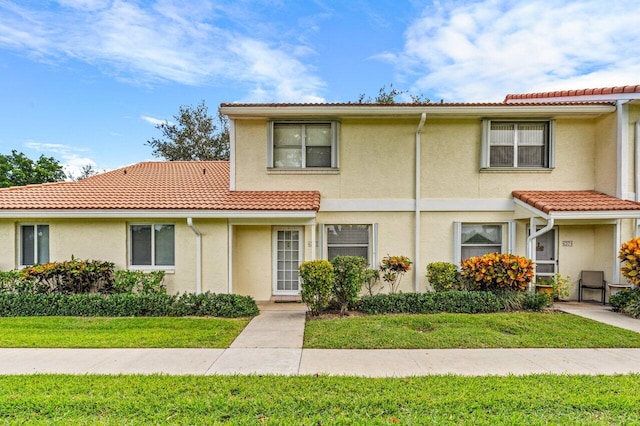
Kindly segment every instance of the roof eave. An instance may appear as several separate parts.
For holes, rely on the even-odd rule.
[[[79,218],[96,219],[107,219],[128,218],[139,219],[150,218],[185,219],[189,217],[194,218],[225,219],[259,219],[263,218],[314,219],[318,213],[314,210],[212,210],[190,209],[181,210],[171,209],[167,210],[159,209],[2,209],[0,213],[0,218],[41,219],[75,219]]]
[[[404,116],[409,117],[419,115],[424,112],[429,116],[452,117],[513,116],[541,116],[586,115],[595,116],[615,112],[615,106],[609,103],[597,104],[530,105],[525,105],[518,103],[475,106],[471,105],[406,105],[383,105],[369,106],[355,104],[351,105],[249,105],[236,106],[230,105],[225,105],[220,108],[221,112],[231,118],[274,118],[331,117],[349,117]]]
[[[640,210],[605,210],[583,211],[551,211],[547,213],[530,205],[517,198],[514,199],[515,204],[525,209],[534,215],[548,220],[552,218],[555,220],[591,220],[614,219],[640,219]]]

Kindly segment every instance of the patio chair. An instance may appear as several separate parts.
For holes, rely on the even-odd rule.
[[[604,271],[587,271],[583,270],[580,275],[579,284],[579,302],[581,302],[583,294],[583,289],[594,290],[601,290],[602,303],[605,304],[606,284],[607,284],[604,278]]]

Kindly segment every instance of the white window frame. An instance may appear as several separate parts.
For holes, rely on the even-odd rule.
[[[20,223],[18,229],[18,240],[17,263],[20,268],[28,267],[33,265],[42,263],[38,257],[38,250],[40,242],[40,238],[38,236],[38,227],[43,226],[47,226],[49,229],[49,251],[50,249],[50,240],[51,236],[50,232],[51,228],[48,223]],[[35,264],[25,264],[23,261],[23,228],[29,226],[34,226],[34,251],[33,256]],[[50,262],[50,250],[49,253],[49,258],[44,263]]]
[[[142,223],[136,222],[136,223],[127,223],[128,256],[128,269],[133,270],[159,270],[172,271],[175,269],[176,251],[176,227],[175,223],[162,223],[158,222],[148,223],[149,222]],[[156,265],[155,246],[155,236],[154,227],[157,225],[165,226],[169,225],[174,227],[174,265]],[[143,265],[133,264],[133,248],[132,227],[135,226],[150,226],[152,231],[151,234],[151,265]]]
[[[507,170],[511,171],[518,170],[550,170],[555,168],[555,154],[556,124],[555,120],[540,118],[538,119],[482,119],[482,126],[481,155],[481,163],[480,168],[484,170]],[[492,167],[490,161],[490,154],[491,150],[490,142],[491,122],[504,123],[523,124],[535,122],[540,123],[547,123],[547,151],[546,166],[536,167],[529,166],[525,167],[517,166],[517,138],[514,144],[514,161],[516,164],[512,167]]]
[[[338,142],[339,128],[339,122],[332,120],[296,121],[279,121],[271,121],[268,123],[267,152],[267,168],[270,170],[300,171],[301,170],[310,172],[317,171],[333,170],[339,168]],[[275,166],[274,161],[274,127],[278,124],[294,124],[302,126],[301,149],[301,167],[285,168]],[[330,124],[331,128],[331,167],[306,167],[306,159],[305,130],[307,125],[317,125],[320,124]]]
[[[369,267],[376,269],[378,266],[378,252],[377,248],[378,244],[378,223],[347,223],[331,222],[333,223],[319,224],[320,245],[321,249],[320,258],[328,260],[328,251],[329,247],[327,235],[328,229],[331,226],[348,226],[352,225],[367,226],[369,231],[368,236],[369,241],[368,246]]]
[[[502,225],[502,232],[501,253],[513,253],[515,247],[516,221],[470,221],[460,222],[456,221],[454,224],[454,251],[453,256],[455,265],[459,267],[462,260],[462,225]]]

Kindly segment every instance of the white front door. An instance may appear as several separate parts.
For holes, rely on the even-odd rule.
[[[553,275],[557,274],[558,260],[557,233],[557,228],[553,228],[546,233],[536,238],[535,254],[536,270],[536,282],[549,281]]]
[[[276,227],[273,231],[273,295],[298,295],[300,291],[300,286],[298,273],[298,269],[303,257],[303,227]]]

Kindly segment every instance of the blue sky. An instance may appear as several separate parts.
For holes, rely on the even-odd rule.
[[[262,0],[216,1],[196,0],[0,0],[0,153],[6,154],[15,149],[35,158],[42,154],[59,159],[72,173],[87,163],[102,171],[153,158],[146,141],[161,134],[153,125],[163,120],[172,120],[180,105],[195,105],[204,99],[213,114],[220,102],[340,102],[357,100],[360,93],[375,95],[380,87],[392,83],[394,87],[438,101],[501,101],[507,93],[640,84],[640,2],[634,0],[599,1],[517,0],[437,1],[397,0]]]

